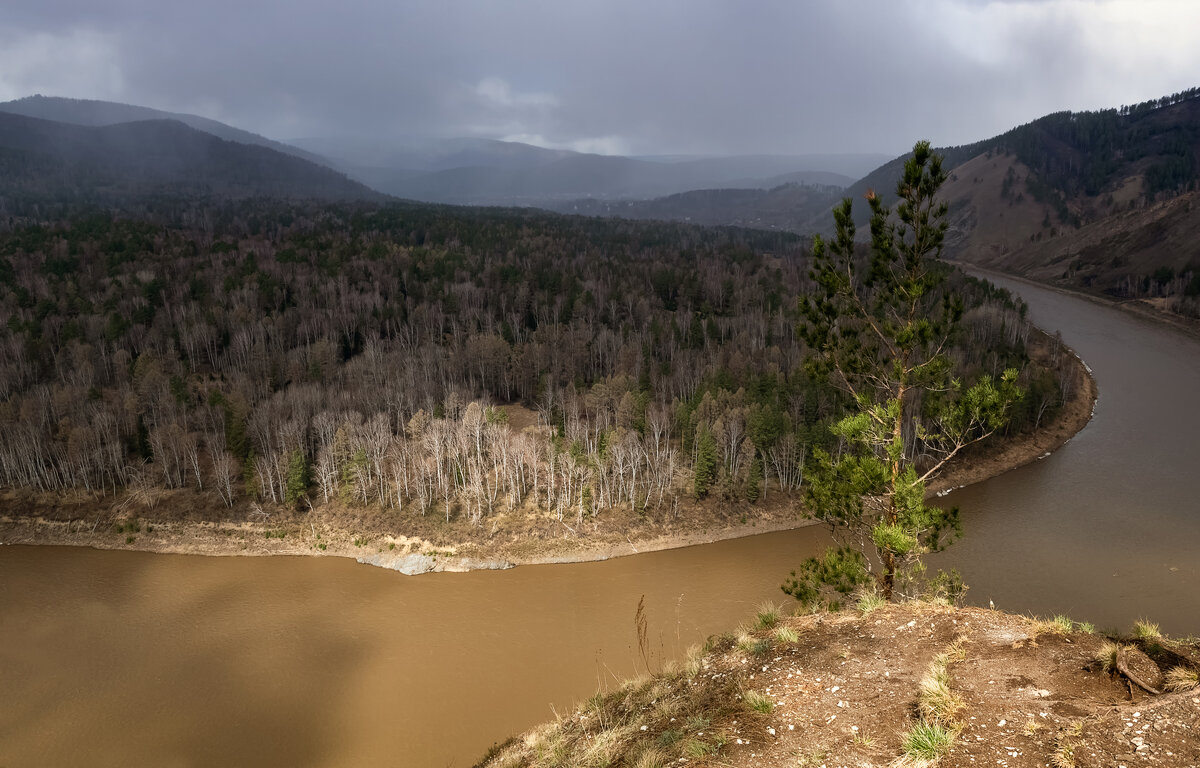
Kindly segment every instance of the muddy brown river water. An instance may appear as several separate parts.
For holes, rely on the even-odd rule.
[[[600,687],[681,653],[687,645],[745,620],[762,599],[783,599],[777,585],[796,562],[820,546],[821,529],[811,528],[593,563],[523,567],[508,571],[409,577],[335,558],[212,558],[52,547],[0,547],[0,766],[471,766],[490,744],[565,710]],[[933,565],[959,567],[971,587],[970,601],[1018,612],[1063,613],[1107,627],[1128,627],[1137,617],[1151,617],[1170,632],[1200,634],[1200,343],[1113,310],[1031,286],[1010,284],[1028,300],[1036,324],[1062,335],[1094,369],[1101,395],[1093,423],[1058,452],[1042,461],[950,495],[944,501],[962,506],[967,536]],[[648,659],[638,649],[633,616],[643,595],[649,631]]]

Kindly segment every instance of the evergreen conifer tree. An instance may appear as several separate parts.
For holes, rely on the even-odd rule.
[[[872,192],[866,193],[871,212],[869,259],[856,258],[852,200],[846,199],[834,211],[836,234],[830,243],[817,236],[813,247],[815,292],[801,300],[801,334],[814,352],[814,371],[829,378],[853,399],[853,409],[831,428],[843,447],[836,457],[816,449],[807,476],[806,513],[829,526],[840,546],[819,558],[810,558],[783,584],[783,590],[805,603],[818,603],[831,592],[844,595],[873,577],[885,599],[897,597],[897,584],[907,584],[922,573],[921,555],[947,546],[961,532],[957,508],[944,509],[925,503],[925,483],[966,446],[992,434],[1006,423],[1011,405],[1020,397],[1015,370],[1006,370],[998,382],[986,377],[966,388],[955,376],[946,349],[962,317],[962,302],[944,289],[948,267],[938,260],[945,240],[947,207],[935,197],[946,176],[939,158],[925,141],[916,143],[897,188],[898,202],[893,212]]]

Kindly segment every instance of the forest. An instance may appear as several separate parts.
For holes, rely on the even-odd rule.
[[[0,226],[0,419],[0,485],[27,494],[83,493],[112,499],[158,489],[191,489],[210,515],[243,515],[251,507],[305,510],[338,504],[370,514],[434,515],[478,524],[504,510],[579,521],[608,509],[661,510],[702,499],[757,501],[771,494],[796,495],[813,448],[839,450],[828,428],[843,412],[848,398],[813,367],[800,330],[799,298],[812,290],[810,244],[795,234],[563,216],[527,211],[377,203],[229,202],[151,198],[123,211],[77,211],[54,222],[6,217]],[[1028,364],[1026,310],[1006,292],[954,272],[945,299],[961,303],[964,322],[950,354],[962,379],[1018,368],[1026,392],[1007,429],[1027,431],[1053,411],[1062,397],[1059,374]],[[924,450],[916,433],[906,438],[914,456]]]

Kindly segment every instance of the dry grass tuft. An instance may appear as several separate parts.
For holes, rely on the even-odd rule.
[[[1140,640],[1157,640],[1162,638],[1161,629],[1159,625],[1144,619],[1140,619],[1135,622],[1133,630],[1134,637]]]
[[[868,615],[881,608],[887,605],[887,601],[881,596],[874,592],[865,592],[859,598],[856,604],[857,610],[864,615]]]
[[[1097,651],[1094,657],[1096,661],[1100,663],[1104,672],[1109,673],[1114,673],[1117,669],[1117,659],[1122,647],[1116,643],[1109,641],[1105,641]]]
[[[957,715],[966,707],[961,697],[950,688],[950,678],[945,654],[937,656],[929,669],[919,682],[918,693],[918,708],[923,719],[930,724],[939,724],[951,728],[957,724]]]
[[[774,706],[772,701],[766,696],[758,691],[751,689],[747,689],[743,695],[743,699],[747,707],[752,710],[764,714],[769,714],[772,710]]]
[[[1164,688],[1168,691],[1176,692],[1185,691],[1189,691],[1200,687],[1200,675],[1197,671],[1180,666],[1176,666],[1167,672],[1164,679]]]
[[[770,641],[764,638],[757,638],[751,635],[747,632],[742,632],[737,639],[737,648],[742,652],[751,656],[762,656],[769,652],[770,648]]]
[[[1050,763],[1055,768],[1076,768],[1076,763],[1075,752],[1076,746],[1074,742],[1068,739],[1061,739],[1051,756]]]
[[[634,768],[664,768],[670,761],[670,757],[664,752],[656,747],[649,747],[640,754],[637,760],[634,764]]]
[[[1040,619],[1035,617],[1030,619],[1033,637],[1035,638],[1045,635],[1055,635],[1062,636],[1071,633],[1075,628],[1075,622],[1067,616],[1061,614],[1049,619]]]
[[[756,612],[756,624],[758,629],[764,630],[773,628],[778,624],[780,617],[780,608],[775,604],[768,601],[759,605]]]

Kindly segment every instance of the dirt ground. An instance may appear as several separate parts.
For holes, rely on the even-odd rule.
[[[1184,768],[1200,767],[1200,688],[1150,696],[1096,660],[1108,639],[1082,630],[1065,619],[1044,622],[984,609],[959,609],[919,603],[772,620],[760,613],[759,628],[717,640],[713,649],[681,668],[592,699],[578,711],[516,739],[492,754],[487,768],[564,765],[661,766],[675,764],[745,767],[833,768],[924,764],[911,758],[903,761],[905,737],[920,719],[931,720],[920,692],[936,663],[947,672],[946,728],[953,736],[938,766],[1000,766],[1004,768],[1113,768],[1157,765]],[[1139,642],[1163,659],[1179,660],[1169,648],[1193,654],[1198,648],[1151,637]]]
[[[522,564],[587,561],[691,545],[809,525],[796,499],[769,490],[757,504],[715,499],[700,503],[682,500],[679,507],[637,514],[627,509],[611,509],[579,522],[571,515],[561,521],[541,512],[500,512],[477,526],[453,517],[448,523],[437,509],[423,516],[407,511],[381,511],[333,503],[302,511],[252,506],[229,510],[193,490],[150,490],[138,496],[40,495],[10,490],[0,493],[0,542],[11,544],[51,544],[209,555],[326,555],[350,557],[409,573],[503,567]],[[1096,395],[1095,383],[1079,361],[1073,395],[1052,421],[1034,433],[990,440],[962,454],[929,488],[930,494],[984,480],[1030,462],[1060,447],[1089,422]],[[513,428],[524,427],[530,412],[506,406]],[[1048,356],[1047,338],[1031,338],[1031,356]]]

